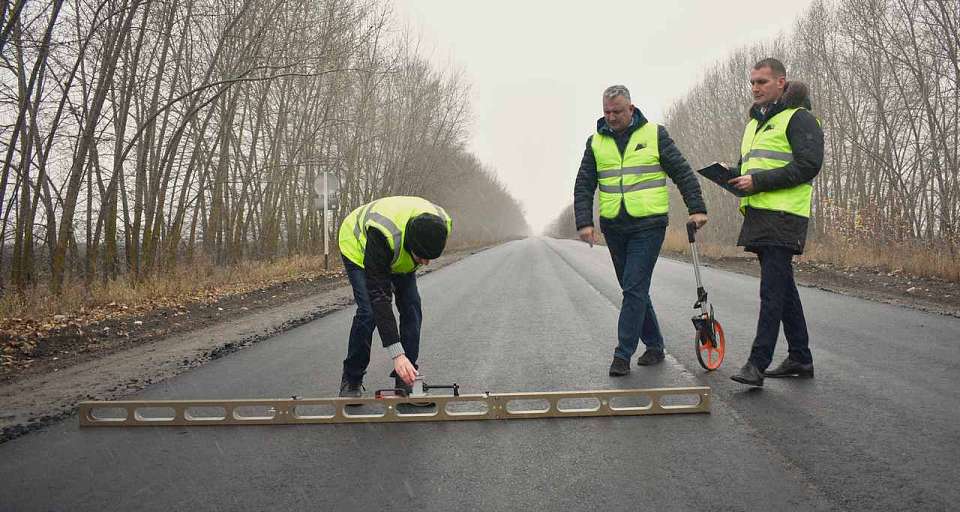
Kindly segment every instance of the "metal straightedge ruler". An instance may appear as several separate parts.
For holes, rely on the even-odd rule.
[[[710,412],[710,387],[680,387],[645,389],[507,393],[369,398],[300,398],[274,399],[91,401],[81,403],[79,412],[80,426],[87,427],[255,425],[321,424],[486,420],[681,414]],[[423,401],[433,405],[423,407]]]

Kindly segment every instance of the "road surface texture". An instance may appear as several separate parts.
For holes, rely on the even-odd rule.
[[[420,365],[429,383],[458,382],[464,393],[608,389],[703,385],[713,388],[712,414],[434,423],[219,427],[79,428],[76,417],[0,445],[0,510],[682,510],[956,510],[960,505],[960,396],[953,381],[960,366],[960,319],[801,288],[818,377],[812,380],[768,380],[762,390],[749,389],[728,379],[747,357],[759,306],[756,278],[705,268],[702,276],[728,337],[727,359],[720,371],[705,373],[695,360],[690,319],[695,291],[692,267],[669,259],[659,260],[651,291],[667,343],[668,359],[656,368],[634,368],[629,376],[615,379],[606,375],[615,343],[620,293],[606,249],[573,242],[534,237],[498,246],[421,277],[425,323]],[[335,396],[353,308],[347,308],[146,389],[133,399],[270,398]],[[377,339],[366,383],[367,391],[389,386],[389,362]],[[787,353],[782,339],[774,362]]]

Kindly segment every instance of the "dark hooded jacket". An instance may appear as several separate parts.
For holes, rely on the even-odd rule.
[[[793,187],[800,184],[811,182],[817,175],[822,167],[824,152],[823,133],[814,115],[810,112],[811,105],[807,86],[801,82],[789,82],[780,100],[763,108],[751,106],[750,117],[758,120],[758,130],[762,129],[767,120],[788,108],[802,107],[791,118],[786,131],[793,153],[793,161],[784,166],[753,175],[754,193]],[[744,213],[744,219],[738,241],[747,251],[754,252],[765,246],[777,246],[789,248],[796,254],[803,254],[809,219],[788,213],[747,207]]]
[[[699,184],[689,165],[663,126],[658,126],[658,147],[661,167],[677,186],[690,213],[707,213]],[[598,183],[595,158],[592,148],[592,134],[587,140],[585,149],[574,187],[574,209],[577,229],[593,225],[593,202]],[[667,226],[668,215],[657,215],[639,218],[630,216],[623,204],[618,215],[615,219],[600,218],[601,228],[605,231],[612,230],[622,233],[626,233]],[[622,156],[632,133],[648,122],[638,108],[634,107],[634,114],[630,126],[620,134],[613,131],[602,117],[597,122],[597,131],[614,138]]]

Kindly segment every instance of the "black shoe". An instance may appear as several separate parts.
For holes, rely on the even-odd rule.
[[[347,380],[348,379],[343,379],[340,386],[339,397],[344,398],[361,398],[363,389],[362,382],[358,382],[354,383]]]
[[[663,350],[657,349],[647,349],[637,361],[637,366],[649,366],[661,363],[665,358]]]
[[[620,376],[624,376],[630,373],[629,361],[625,360],[618,357],[614,357],[613,361],[610,366],[609,371],[609,375],[616,377]]]
[[[796,377],[805,378],[810,378],[814,377],[814,368],[812,363],[805,364],[794,361],[788,357],[776,368],[764,372],[764,376],[774,378]]]
[[[753,364],[748,361],[739,371],[730,378],[737,382],[753,386],[761,387],[763,386],[764,376]]]

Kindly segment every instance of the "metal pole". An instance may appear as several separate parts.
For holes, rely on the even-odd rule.
[[[688,240],[690,247],[695,273],[697,287],[702,289],[702,284],[699,266],[700,266],[696,243],[695,235],[697,228],[695,224],[689,223],[686,225],[688,236]]]
[[[695,272],[696,283],[698,287],[702,287],[701,273],[699,268],[700,264],[696,244],[695,242],[690,244],[691,251],[693,263],[694,268]]]
[[[324,192],[323,197],[323,231],[324,253],[324,267],[327,271],[329,268],[328,258],[329,254],[328,239],[328,201],[327,172],[323,171],[323,188]]]

